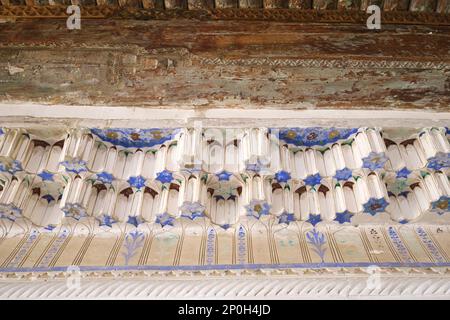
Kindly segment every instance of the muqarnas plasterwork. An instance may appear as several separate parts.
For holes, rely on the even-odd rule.
[[[241,220],[251,217],[254,221],[272,221],[278,225],[292,225],[298,221],[314,226],[321,224],[348,226],[366,223],[410,224],[419,223],[446,223],[449,219],[448,198],[450,194],[448,128],[425,128],[402,140],[397,137],[393,140],[379,128],[292,127],[294,128],[249,128],[237,130],[235,135],[224,141],[192,128],[110,128],[70,129],[64,141],[46,143],[46,150],[53,150],[52,156],[41,154],[42,161],[51,161],[36,170],[27,160],[4,153],[0,159],[0,211],[2,220],[26,220],[50,232],[68,220],[84,221],[91,218],[104,230],[126,225],[138,228],[144,225],[157,225],[169,229],[185,220],[206,221],[227,231],[235,229]],[[24,154],[39,155],[44,144],[41,140],[32,140],[25,130],[1,129],[0,144],[9,144],[1,150],[24,150]],[[23,201],[21,194],[29,194],[30,202]],[[53,185],[59,192],[47,191]],[[229,163],[230,159],[236,159],[236,163]]]

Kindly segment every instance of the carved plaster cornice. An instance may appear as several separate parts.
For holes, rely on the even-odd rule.
[[[142,273],[137,274],[129,273],[124,274],[116,273],[100,278],[98,274],[91,274],[91,279],[81,277],[78,287],[73,287],[73,278],[68,280],[65,275],[61,278],[35,274],[30,274],[23,278],[9,277],[0,281],[0,299],[63,299],[67,298],[84,299],[110,299],[114,298],[125,299],[231,299],[235,298],[246,299],[298,299],[323,298],[339,299],[352,298],[374,298],[378,299],[409,298],[421,299],[426,298],[448,298],[450,294],[450,277],[446,274],[425,273],[421,270],[420,274],[412,272],[396,273],[385,275],[381,275],[377,286],[368,286],[368,273],[339,275],[335,273],[286,276],[275,276],[267,274],[240,276],[230,277],[230,273],[214,276],[185,275],[173,274],[167,277],[160,274],[153,277]]]

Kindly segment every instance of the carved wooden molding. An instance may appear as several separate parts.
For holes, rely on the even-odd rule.
[[[102,5],[100,6],[81,6],[81,18],[90,19],[115,18],[124,19],[153,20],[189,19],[198,20],[233,20],[289,22],[304,23],[349,23],[365,25],[368,15],[365,11],[359,10],[311,10],[274,8],[270,9],[246,8],[226,8],[185,10],[181,9],[160,9],[138,8],[128,6],[124,7]],[[393,11],[383,11],[382,20],[384,24],[407,24],[430,25],[450,25],[450,15],[427,12]],[[18,6],[2,5],[0,9],[0,17],[29,18],[68,18],[66,11],[67,7],[63,5],[45,6]]]

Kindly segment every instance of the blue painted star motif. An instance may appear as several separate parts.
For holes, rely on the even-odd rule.
[[[143,188],[145,185],[146,179],[142,176],[138,176],[134,177],[129,177],[128,181],[127,181],[130,185],[131,186],[136,188],[139,189]]]
[[[338,180],[339,181],[345,181],[352,177],[352,170],[349,169],[345,167],[346,168],[341,169],[336,171],[334,178]]]
[[[295,217],[293,213],[283,212],[278,218],[279,225],[280,224],[285,224],[289,225],[290,223],[295,221]]]
[[[131,224],[136,227],[140,224],[144,223],[144,222],[140,217],[136,216],[128,216],[128,218],[127,223]]]
[[[44,181],[53,181],[54,174],[51,173],[47,171],[43,171],[38,174],[38,176]]]
[[[117,223],[116,222],[111,216],[104,214],[99,217],[95,218],[99,221],[99,226],[104,226],[109,227],[111,228],[113,223]]]
[[[322,221],[320,214],[319,215],[311,214],[310,213],[308,220],[305,220],[310,223],[314,226],[318,223]]]
[[[349,223],[351,222],[351,218],[354,216],[348,211],[346,210],[343,212],[336,213],[335,221],[339,222],[340,224]]]
[[[314,186],[321,183],[321,177],[319,173],[317,173],[313,175],[310,175],[306,178],[304,180],[305,184],[310,186]]]
[[[156,181],[157,180],[159,181],[163,184],[169,183],[173,181],[173,175],[170,171],[166,170],[162,170],[164,171],[157,173]]]
[[[290,173],[283,170],[279,171],[280,172],[275,173],[275,179],[280,183],[284,183],[290,180],[291,178],[291,177]]]
[[[229,180],[232,175],[232,174],[224,170],[224,171],[221,172],[216,174],[217,178],[218,176],[219,181],[229,181]]]
[[[368,202],[367,202],[363,205],[364,211],[374,216],[379,212],[384,212],[387,206],[388,206],[388,202],[383,198],[378,199],[372,198],[370,198]]]
[[[397,173],[396,177],[399,178],[407,178],[408,176],[411,172],[410,170],[409,170],[405,167],[403,168],[397,172]]]

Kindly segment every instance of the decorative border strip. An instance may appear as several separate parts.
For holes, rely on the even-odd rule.
[[[235,66],[263,66],[286,67],[303,67],[326,68],[363,68],[386,69],[434,69],[438,70],[445,69],[450,67],[450,63],[443,61],[433,61],[393,60],[387,60],[383,59],[379,60],[372,60],[372,58],[358,59],[338,59],[330,58],[330,59],[322,57],[318,59],[296,59],[288,58],[284,59],[272,58],[260,58],[238,59],[209,58],[193,57],[194,61],[196,58],[201,64],[206,65]]]
[[[190,265],[168,266],[147,265],[127,266],[78,266],[79,270],[83,272],[110,271],[200,271],[224,271],[239,270],[244,271],[248,270],[281,269],[316,269],[339,268],[365,268],[375,266],[381,268],[434,268],[445,267],[450,268],[450,262],[438,262],[434,263],[424,262],[407,262],[403,263],[391,262],[386,262],[372,263],[368,262],[350,263],[325,263],[305,263],[283,264],[246,264],[212,265]],[[69,266],[59,266],[57,267],[50,267],[0,268],[0,273],[11,273],[46,272],[65,272]]]
[[[136,299],[247,299],[291,299],[332,298],[336,299],[364,297],[369,298],[425,298],[423,297],[450,299],[450,277],[394,276],[380,276],[379,286],[368,286],[368,275],[361,276],[329,277],[308,277],[283,279],[277,278],[253,279],[220,279],[186,280],[178,279],[161,281],[157,280],[128,279],[98,280],[80,281],[78,287],[69,287],[66,281],[57,280],[43,281],[0,281],[0,299]]]
[[[233,20],[289,22],[304,23],[351,23],[365,25],[368,14],[362,10],[308,10],[291,8],[287,9],[279,8],[268,9],[248,8],[196,9],[192,10],[178,9],[150,9],[101,5],[103,6],[80,6],[82,18],[93,19],[112,18],[146,20],[165,20],[178,19],[201,20]],[[424,12],[396,11],[382,11],[383,24],[405,24],[428,25],[450,25],[450,15]],[[67,18],[66,7],[62,5],[28,6],[0,6],[0,16],[7,17],[40,19],[45,18]]]

